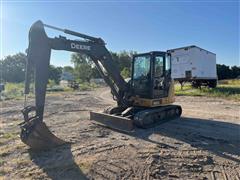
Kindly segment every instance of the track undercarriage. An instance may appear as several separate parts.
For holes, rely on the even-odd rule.
[[[149,128],[173,119],[178,118],[181,116],[182,111],[181,106],[175,105],[166,105],[168,106],[163,106],[151,108],[133,107],[128,108],[124,110],[118,107],[113,108],[109,109],[102,113],[98,112],[90,112],[90,119],[95,121],[105,126],[118,130],[126,132],[130,132],[133,131],[135,126],[141,128]]]

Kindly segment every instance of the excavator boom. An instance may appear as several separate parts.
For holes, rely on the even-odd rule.
[[[21,125],[22,132],[21,133],[21,137],[22,141],[33,149],[41,150],[42,149],[46,149],[66,143],[52,134],[43,121],[44,108],[45,104],[46,89],[48,81],[48,70],[50,62],[51,50],[62,50],[84,54],[90,57],[95,64],[99,72],[105,81],[109,86],[113,95],[116,99],[119,106],[123,107],[127,107],[129,103],[125,98],[127,90],[127,84],[122,77],[118,69],[109,52],[105,47],[105,43],[102,39],[65,29],[61,29],[56,27],[44,24],[40,21],[36,21],[32,26],[29,32],[29,46],[27,50],[27,59],[25,83],[25,94],[29,93],[30,78],[31,79],[34,70],[35,78],[35,106],[25,106],[22,112],[24,116],[24,121]],[[82,38],[84,40],[70,40],[65,37],[61,36],[53,38],[49,38],[46,33],[44,27],[50,28],[64,32],[64,33]],[[32,112],[36,112],[34,116],[30,117],[29,116]]]

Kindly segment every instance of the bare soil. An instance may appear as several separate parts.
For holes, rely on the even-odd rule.
[[[0,179],[120,179],[220,179],[228,180],[233,179],[240,180],[240,102],[214,98],[204,97],[192,97],[182,96],[176,97],[176,104],[180,104],[183,109],[183,114],[181,118],[169,121],[153,128],[147,129],[135,129],[135,132],[127,134],[122,133],[100,126],[89,120],[89,111],[101,111],[106,107],[114,104],[111,98],[108,88],[100,88],[93,91],[66,93],[68,92],[48,94],[46,103],[45,114],[45,122],[54,134],[70,143],[48,151],[36,152],[31,151],[27,146],[20,141],[19,134],[20,130],[18,125],[22,120],[22,116],[20,112],[23,106],[23,100],[14,100],[1,102],[0,121]],[[34,103],[31,98],[29,104]]]

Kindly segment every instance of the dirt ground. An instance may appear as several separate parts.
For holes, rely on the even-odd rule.
[[[135,132],[128,134],[117,132],[98,125],[89,120],[89,111],[100,111],[104,108],[115,103],[111,99],[108,88],[100,88],[94,91],[67,93],[68,92],[51,94],[47,98],[45,112],[45,121],[49,128],[59,137],[71,143],[52,150],[37,153],[32,151],[20,141],[19,136],[20,131],[18,125],[22,120],[22,116],[20,112],[23,106],[23,100],[14,100],[1,102],[0,121],[0,179],[119,179],[222,179],[220,180],[240,179],[240,102],[236,102],[228,100],[204,97],[190,97],[182,96],[176,97],[176,104],[180,104],[183,109],[183,113],[182,117],[162,124],[156,127],[145,130],[141,129],[135,129]]]

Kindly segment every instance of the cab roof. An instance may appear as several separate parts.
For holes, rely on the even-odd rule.
[[[133,57],[141,56],[148,55],[164,55],[168,52],[160,51],[149,51],[151,52],[142,53],[134,55]]]

